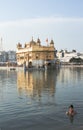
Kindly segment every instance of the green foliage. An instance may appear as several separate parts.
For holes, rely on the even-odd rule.
[[[73,58],[75,57],[71,58],[69,62],[72,63],[83,63],[83,59],[79,58]]]

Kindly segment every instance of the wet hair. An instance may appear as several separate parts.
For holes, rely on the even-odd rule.
[[[70,105],[69,108],[74,108],[73,105]]]

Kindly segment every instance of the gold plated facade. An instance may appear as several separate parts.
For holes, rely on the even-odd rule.
[[[55,49],[53,40],[50,41],[52,42],[48,43],[50,44],[46,43],[46,46],[41,45],[41,42],[39,38],[38,38],[36,42],[33,40],[33,37],[32,39],[29,43],[25,43],[24,47],[22,47],[22,44],[18,43],[17,45],[17,49],[16,54],[18,66],[19,65],[27,64],[25,65],[29,67],[36,66],[40,67],[44,65],[46,64],[44,63],[54,63],[55,59]]]

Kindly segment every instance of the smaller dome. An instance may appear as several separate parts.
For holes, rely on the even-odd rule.
[[[17,48],[21,48],[22,46],[22,44],[18,43],[17,46]]]
[[[37,42],[37,43],[41,43],[40,39],[38,37]]]
[[[54,42],[55,41],[51,40],[50,44],[54,44]]]
[[[33,36],[32,39],[30,42],[31,45],[36,45],[36,43],[33,39]]]

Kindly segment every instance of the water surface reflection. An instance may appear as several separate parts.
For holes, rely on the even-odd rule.
[[[28,96],[30,96],[34,98],[38,98],[40,99],[43,95],[44,97],[45,93],[49,96],[54,96],[56,91],[57,76],[59,72],[60,71],[54,70],[56,71],[52,70],[47,70],[49,71],[27,71],[26,73],[22,72],[18,72],[17,75],[17,83],[19,95],[26,94]]]
[[[17,72],[13,71],[8,72],[6,71],[0,71],[0,128],[3,130],[32,130],[41,130],[45,130],[49,128],[49,130],[71,130],[69,129],[76,130],[82,130],[83,128],[83,77],[83,68],[74,68],[68,67],[70,68],[61,68],[56,70],[38,71],[28,71],[25,73],[21,71]],[[73,104],[77,113],[75,117],[74,118],[70,118],[66,116],[65,111],[66,113],[68,106],[71,104]]]

